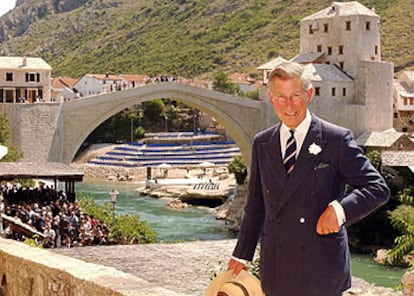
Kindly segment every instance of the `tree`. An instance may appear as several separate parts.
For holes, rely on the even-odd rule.
[[[230,94],[243,96],[241,95],[244,95],[239,86],[231,82],[229,78],[228,74],[222,71],[218,71],[214,76],[213,87],[214,90],[219,91]]]
[[[158,99],[154,100],[145,102],[144,107],[144,117],[149,120],[155,120],[159,119],[162,114],[163,114],[165,105],[162,99]]]
[[[140,243],[156,243],[157,235],[153,229],[146,222],[141,220],[138,214],[132,215],[121,215],[117,217],[117,224],[112,225],[113,210],[112,206],[109,202],[104,204],[103,206],[99,206],[91,197],[86,196],[83,194],[79,194],[78,197],[79,204],[83,211],[89,215],[92,215],[105,223],[109,227],[110,233],[110,238],[116,243],[121,242],[124,238],[128,241],[136,240]]]
[[[244,183],[247,176],[247,168],[241,156],[237,156],[233,158],[233,160],[229,163],[228,168],[230,173],[234,173],[236,180],[237,184],[241,185],[242,184]]]
[[[387,254],[388,256],[386,262],[391,265],[406,265],[407,263],[403,261],[405,256],[413,253],[414,249],[414,198],[412,190],[408,188],[404,188],[399,194],[399,199],[402,203],[394,210],[389,212],[389,217],[391,221],[392,226],[397,230],[401,232],[401,235],[395,238],[396,245],[393,249],[389,250]]]

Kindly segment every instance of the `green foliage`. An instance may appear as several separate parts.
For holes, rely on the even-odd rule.
[[[249,91],[246,93],[246,97],[247,97],[254,100],[259,100],[259,90],[257,89],[253,91]]]
[[[8,145],[8,151],[7,155],[4,156],[0,161],[5,162],[12,162],[16,161],[21,158],[23,157],[23,153],[17,150],[14,146]]]
[[[9,122],[6,114],[0,114],[0,144],[1,144],[8,147],[8,151],[6,155],[0,160],[2,162],[13,162],[23,157],[23,153],[19,152],[14,146],[8,144],[10,134],[9,127]]]
[[[143,138],[145,134],[145,129],[141,126],[139,126],[135,128],[134,133],[134,139],[139,139]]]
[[[388,251],[387,263],[391,265],[406,265],[407,263],[404,259],[405,256],[413,253],[414,249],[414,197],[410,189],[406,188],[399,193],[399,197],[401,204],[394,210],[389,212],[389,217],[391,221],[392,226],[402,234],[395,238],[395,247]]]
[[[24,244],[30,246],[30,247],[43,248],[42,245],[37,243],[37,240],[39,236],[37,234],[35,235],[31,238],[27,238],[24,240]]]
[[[77,198],[79,205],[82,209],[83,211],[89,215],[91,215],[105,223],[107,225],[111,225],[112,223],[113,211],[112,206],[110,203],[106,203],[102,206],[99,206],[92,197],[90,197],[82,193],[77,193]]]
[[[106,203],[102,206],[100,206],[95,202],[93,198],[87,196],[79,192],[78,197],[79,204],[83,211],[89,215],[92,215],[105,223],[109,227],[110,233],[109,238],[117,243],[126,241],[129,242],[136,239],[138,243],[156,243],[157,235],[149,226],[146,221],[141,221],[138,214],[132,215],[123,215],[117,216],[115,225],[112,225],[113,215],[113,208],[111,203]]]
[[[214,90],[219,91],[230,94],[237,95],[242,95],[242,93],[239,86],[231,82],[229,77],[228,74],[222,71],[218,71],[214,76],[213,87]]]
[[[138,243],[142,244],[147,243],[155,243],[157,239],[157,235],[149,226],[146,221],[141,221],[138,215],[132,215],[134,216],[126,215],[122,215],[117,217],[117,221],[115,225],[111,227],[111,231],[110,238],[117,242],[121,241],[125,239],[129,242],[136,238]]]
[[[164,107],[165,107],[164,103],[161,99],[158,99],[154,100],[145,102],[144,107],[144,117],[149,120],[155,120],[159,118],[160,118],[164,111]]]
[[[380,151],[376,150],[372,150],[368,152],[367,151],[366,155],[370,161],[373,166],[378,170],[382,169],[381,168],[381,155]]]
[[[9,124],[8,120],[7,115],[3,113],[4,114],[0,114],[0,144],[5,145],[7,145],[10,134],[9,128]]]
[[[243,158],[241,156],[237,156],[233,158],[233,159],[229,164],[228,166],[229,172],[234,174],[236,179],[237,184],[241,185],[245,182],[247,175],[247,167],[244,162]]]
[[[17,56],[41,56],[53,66],[54,77],[63,75],[78,78],[87,73],[145,73],[152,75],[164,73],[177,74],[188,77],[213,73],[218,70],[229,71],[256,71],[257,66],[268,61],[269,57],[280,55],[289,59],[299,52],[299,20],[331,5],[332,1],[322,0],[317,2],[308,0],[284,1],[229,1],[225,0],[209,1],[152,1],[118,0],[114,6],[103,9],[104,0],[90,0],[78,9],[61,13],[46,11],[32,3],[41,1],[27,1],[14,10],[13,21],[4,21],[9,27],[0,30],[6,32],[8,40],[0,45],[5,51]],[[362,0],[358,1],[369,8],[374,7],[381,20],[382,60],[393,62],[397,70],[414,68],[412,61],[412,46],[414,19],[411,15],[411,1]],[[24,18],[28,12],[32,11],[34,15]],[[38,20],[32,24],[28,23],[28,19]],[[38,19],[39,14],[47,17]],[[15,13],[21,14],[19,19]]]

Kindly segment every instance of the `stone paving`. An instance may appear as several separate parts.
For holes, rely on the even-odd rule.
[[[171,244],[122,245],[98,247],[83,247],[67,249],[51,249],[52,252],[66,255],[86,261],[113,267],[148,281],[156,287],[162,287],[189,296],[203,296],[205,290],[210,282],[211,271],[219,272],[221,267],[225,267],[237,240],[231,240],[207,241],[200,241]],[[391,289],[372,286],[360,279],[353,278],[353,287],[343,296],[374,296],[378,295],[385,296],[399,296],[402,292],[395,292]]]
[[[87,247],[51,249],[52,252],[66,255],[85,261],[114,267],[120,270],[134,275],[158,286],[189,296],[203,296],[205,290],[210,282],[209,270],[220,271],[219,261],[223,262],[225,267],[236,242],[235,240],[221,240],[219,241],[199,241],[173,244],[154,244]]]

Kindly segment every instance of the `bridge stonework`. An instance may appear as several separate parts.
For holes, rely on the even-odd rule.
[[[29,296],[38,295],[47,296],[60,295],[64,296],[77,295],[99,296],[103,295],[116,296],[128,295],[143,296],[147,295],[158,296],[185,296],[185,295],[157,286],[143,279],[121,271],[111,267],[85,262],[77,259],[62,255],[55,254],[44,249],[31,247],[16,241],[0,238],[0,274],[1,280],[0,291],[0,295],[17,296]]]
[[[128,107],[147,101],[160,98],[169,98],[183,103],[207,113],[215,118],[225,129],[238,145],[247,164],[249,164],[252,141],[255,134],[259,131],[274,124],[277,120],[274,114],[273,107],[267,98],[257,101],[196,87],[175,83],[164,82],[91,97],[86,97],[61,103],[19,104],[0,104],[0,111],[8,113],[11,136],[9,141],[24,153],[24,158],[31,161],[53,161],[70,163],[81,145],[92,132],[107,119]],[[378,93],[379,90],[372,89],[372,95],[366,94],[360,96],[365,99],[356,103],[347,103],[319,98],[311,102],[310,109],[323,118],[351,129],[356,137],[366,130],[384,130],[392,127],[392,98],[391,94]]]

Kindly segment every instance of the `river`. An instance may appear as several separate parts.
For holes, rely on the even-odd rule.
[[[158,242],[188,241],[195,240],[217,240],[221,239],[236,238],[235,234],[227,229],[227,227],[223,221],[215,219],[211,212],[213,210],[203,207],[192,207],[180,210],[173,210],[165,208],[165,201],[145,196],[141,196],[136,189],[139,186],[124,182],[116,182],[98,179],[93,179],[85,177],[83,183],[76,183],[76,192],[82,192],[89,196],[93,197],[98,204],[103,204],[110,201],[108,192],[115,188],[119,193],[116,205],[116,214],[139,214],[140,218],[148,223],[158,235]],[[352,274],[369,282],[378,286],[389,287],[394,287],[400,284],[400,280],[405,270],[400,268],[394,268],[384,267],[376,264],[369,255],[351,254],[351,266]]]

